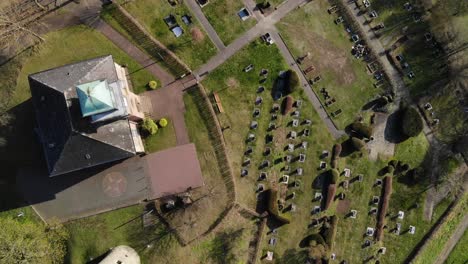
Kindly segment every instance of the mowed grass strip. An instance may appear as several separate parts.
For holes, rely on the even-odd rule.
[[[231,43],[241,35],[256,24],[256,20],[251,13],[251,17],[244,21],[243,22],[237,13],[245,6],[242,0],[210,0],[208,5],[204,6],[202,10],[204,14],[217,33],[218,35],[226,46]]]
[[[430,263],[436,260],[437,257],[460,223],[468,210],[468,193],[464,193],[460,200],[449,214],[446,220],[438,230],[430,237],[422,251],[419,255],[415,258],[413,263],[417,264],[421,264]]]
[[[319,91],[325,87],[331,97],[337,101],[325,109],[329,114],[341,109],[342,113],[333,120],[339,129],[343,129],[360,115],[362,106],[384,90],[373,87],[373,76],[367,72],[366,63],[361,60],[354,58],[351,54],[351,48],[353,44],[350,40],[350,36],[345,30],[342,24],[336,25],[333,21],[337,16],[328,14],[327,10],[329,3],[324,0],[318,0],[310,3],[292,12],[276,25],[292,53],[297,58],[307,56],[300,65],[301,69],[305,71],[310,68],[315,68],[306,75],[308,79],[313,79],[317,76],[321,75],[321,81],[311,87],[319,96],[320,100],[325,103],[324,97]]]
[[[170,5],[167,0],[141,0],[124,3],[123,7],[144,26],[147,31],[170,50],[176,54],[179,58],[191,68],[194,69],[208,61],[210,57],[214,56],[217,50],[196,18],[185,5],[182,1],[174,7]],[[176,37],[163,19],[171,15],[174,17],[178,26],[182,28],[183,32],[182,36]],[[192,23],[188,26],[181,20],[184,15],[190,17]]]
[[[466,262],[467,254],[468,237],[468,232],[466,229],[465,232],[452,251],[446,261],[447,264],[455,264]]]

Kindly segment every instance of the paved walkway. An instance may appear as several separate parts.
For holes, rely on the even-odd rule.
[[[248,44],[254,39],[270,31],[274,30],[274,25],[282,18],[297,7],[311,1],[309,0],[288,0],[287,4],[281,5],[278,9],[268,16],[260,20],[256,25],[241,36],[223,50],[223,52],[219,52],[216,56],[212,57],[207,63],[203,65],[198,69],[194,71],[194,75],[200,80],[204,78],[204,76],[215,69],[236,53],[238,51]]]
[[[196,80],[192,74],[180,80],[178,80],[162,88],[152,91],[148,91],[140,95],[143,98],[149,98],[151,102],[151,109],[146,109],[152,118],[157,119],[164,117],[168,117],[172,123],[175,129],[177,145],[184,145],[190,143],[189,137],[185,123],[185,106],[183,100],[183,94],[184,90],[196,84]]]
[[[200,7],[196,1],[197,0],[189,0],[185,1],[185,2],[188,7],[189,7],[197,19],[201,24],[207,33],[209,37],[215,45],[219,51],[221,51],[225,49],[225,45],[219,37],[217,33],[204,15]]]
[[[92,24],[93,27],[104,35],[117,46],[125,52],[152,74],[158,78],[161,82],[161,86],[165,86],[175,81],[175,78],[164,69],[151,59],[151,57],[142,51],[101,19],[100,18],[97,22]]]
[[[338,130],[333,122],[328,115],[328,114],[323,107],[319,99],[309,84],[303,73],[295,61],[295,59],[290,52],[283,40],[279,34],[276,29],[273,31],[271,31],[272,38],[274,39],[276,44],[282,55],[285,60],[298,75],[302,86],[312,104],[334,138],[339,138],[345,134],[344,131]]]

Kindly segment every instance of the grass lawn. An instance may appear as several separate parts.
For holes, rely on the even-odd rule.
[[[467,251],[466,253],[468,242],[468,232],[466,229],[463,235],[460,239],[455,247],[450,254],[446,261],[447,264],[455,264],[462,263],[466,261],[466,257]]]
[[[138,1],[130,1],[122,6],[145,27],[147,31],[174,53],[185,63],[191,68],[194,69],[203,64],[211,57],[215,55],[217,51],[215,47],[200,24],[181,0],[177,7],[172,7],[167,0],[140,0]],[[172,14],[176,20],[178,25],[182,28],[184,32],[182,36],[177,38],[171,31],[163,19]],[[192,21],[192,25],[186,25],[182,20],[183,15],[188,15]],[[111,26],[115,26],[113,22]]]
[[[296,100],[301,99],[303,103],[300,109],[300,120],[308,119],[312,120],[312,125],[308,127],[302,125],[297,128],[297,132],[309,127],[311,133],[310,137],[299,137],[293,141],[287,141],[286,134],[294,128],[288,126],[292,119],[290,115],[283,116],[279,114],[276,121],[277,129],[267,133],[267,128],[270,121],[270,109],[275,102],[280,105],[281,101],[274,102],[271,95],[273,85],[280,71],[288,69],[282,58],[278,49],[274,46],[267,46],[259,41],[254,41],[240,51],[213,72],[202,83],[209,92],[216,91],[226,113],[217,115],[222,127],[231,126],[223,132],[235,178],[238,196],[238,202],[250,208],[255,208],[257,204],[256,191],[260,171],[258,167],[263,160],[268,160],[272,163],[275,158],[283,157],[283,149],[289,142],[297,145],[303,141],[308,142],[308,148],[304,150],[296,149],[293,154],[296,158],[299,153],[305,153],[307,159],[305,163],[291,162],[291,172],[302,166],[305,175],[299,176],[291,175],[290,182],[296,181],[300,182],[300,188],[290,188],[289,195],[293,190],[297,195],[294,202],[297,206],[297,211],[293,213],[285,213],[286,217],[291,218],[291,223],[280,228],[278,236],[278,245],[274,248],[275,258],[288,258],[292,251],[299,252],[298,242],[302,240],[308,233],[307,226],[310,222],[311,201],[313,197],[313,193],[310,188],[315,177],[320,173],[317,169],[319,162],[319,156],[323,150],[331,148],[333,140],[312,106],[300,89],[291,95]],[[253,149],[248,176],[241,177],[240,173],[247,145],[244,140],[250,132],[255,133],[257,139],[254,144],[249,144]],[[278,184],[279,179],[287,172],[280,172],[285,163],[281,163],[264,170],[268,173],[268,180],[262,182],[267,188]],[[263,100],[261,106],[257,106],[261,112],[260,117],[254,120],[258,123],[258,129],[249,131],[250,122],[254,119],[252,113],[255,107],[254,103],[257,96],[261,96]],[[269,70],[265,83],[259,84],[259,71],[264,68]],[[247,74],[241,70],[251,62],[256,68]],[[274,141],[269,144],[265,144],[265,137],[268,133],[274,136]],[[273,153],[268,157],[263,157],[264,147],[270,147]],[[260,85],[265,87],[265,91],[259,94],[255,93]],[[268,248],[264,239],[261,250]]]
[[[366,63],[353,57],[350,52],[352,44],[342,25],[336,25],[333,21],[334,17],[329,15],[326,10],[330,6],[326,0],[320,0],[311,2],[299,9],[292,12],[279,22],[277,26],[295,58],[308,55],[303,61],[300,66],[304,71],[312,66],[316,68],[306,75],[309,80],[321,75],[321,81],[312,87],[324,104],[324,99],[320,92],[321,88],[326,88],[330,96],[337,101],[325,109],[331,114],[341,108],[342,114],[333,119],[339,129],[343,129],[360,115],[361,107],[384,90],[373,87],[373,79],[366,69]]]
[[[420,133],[418,136],[409,138],[409,139],[396,145],[394,159],[398,160],[408,164],[412,168],[419,167],[424,160],[427,154],[429,147],[429,143],[424,133]]]
[[[202,10],[204,14],[219,36],[226,46],[228,45],[236,39],[246,31],[255,25],[256,21],[251,13],[251,17],[244,21],[241,20],[238,14],[239,11],[245,6],[242,1],[237,0],[233,1],[227,0],[210,0],[210,3],[204,7]]]
[[[29,74],[64,65],[110,54],[113,55],[115,62],[123,65],[127,65],[129,72],[133,72],[130,77],[132,81],[135,93],[141,92],[146,90],[146,84],[155,77],[145,70],[125,53],[98,32],[85,26],[77,26],[49,33],[45,36],[46,42],[41,45],[37,53],[30,57],[26,60],[17,80],[17,85],[11,105],[14,106],[24,101],[30,97],[29,86],[27,78]]]
[[[451,237],[454,231],[464,217],[468,209],[468,193],[464,193],[460,201],[449,215],[447,219],[427,243],[423,251],[415,258],[414,263],[419,264],[430,263],[436,259],[438,255],[444,247],[449,238]]]
[[[175,131],[173,125],[169,119],[169,122],[167,126],[163,128],[160,127],[155,135],[150,135],[144,138],[143,139],[145,150],[148,153],[156,152],[159,151],[176,146],[177,145]]]

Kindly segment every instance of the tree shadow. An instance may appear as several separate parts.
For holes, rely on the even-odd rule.
[[[385,126],[384,135],[385,140],[389,141],[389,142],[397,144],[402,142],[406,140],[407,138],[400,132],[402,111],[398,110],[388,116],[387,122]]]

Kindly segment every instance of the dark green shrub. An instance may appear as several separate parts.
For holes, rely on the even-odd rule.
[[[158,129],[158,127],[154,121],[150,118],[145,118],[142,123],[142,129],[148,133],[148,134],[153,135],[157,133]]]
[[[336,184],[338,181],[339,177],[339,173],[337,169],[332,169],[330,170],[331,180],[331,184]]]
[[[408,137],[414,137],[420,134],[423,129],[423,122],[417,110],[413,107],[408,107],[404,109],[403,110],[401,124],[401,130],[402,134]]]
[[[362,123],[358,122],[354,122],[351,126],[351,129],[355,131],[356,133],[365,138],[369,138],[372,137],[373,132],[373,128]]]
[[[387,166],[387,173],[389,174],[393,174],[395,170],[396,169],[392,166]]]
[[[363,149],[365,146],[364,140],[363,142],[362,140],[358,138],[352,137],[351,140],[352,144],[355,149],[359,151]]]
[[[393,160],[389,161],[388,165],[394,168],[396,168],[398,163],[398,161],[396,160]]]
[[[286,93],[289,94],[294,92],[300,84],[299,78],[296,72],[292,70],[288,70],[286,73],[287,83]]]

